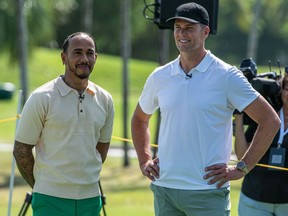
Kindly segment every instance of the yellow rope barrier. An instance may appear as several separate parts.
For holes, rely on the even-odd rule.
[[[20,116],[19,114],[15,117],[14,117],[6,119],[0,120],[0,123],[4,122],[13,121],[21,117]]]
[[[112,139],[120,140],[121,141],[125,141],[133,143],[133,140],[119,137],[113,136],[112,135]],[[158,145],[156,144],[150,144],[150,146],[154,147],[158,147]]]
[[[281,167],[269,165],[263,164],[256,164],[256,166],[264,167],[269,168],[277,169],[279,170],[288,171],[288,168]],[[13,121],[21,117],[21,115],[19,114],[17,114],[16,117],[9,118],[0,120],[0,123],[11,121]],[[112,139],[121,140],[119,141],[124,141],[132,143],[134,142],[130,139],[114,136],[112,136]],[[154,147],[158,147],[158,145],[156,144],[150,144],[150,146]],[[233,161],[235,160],[230,160]],[[235,162],[237,162],[236,160]]]
[[[288,171],[288,168],[281,167],[269,165],[263,164],[255,164],[258,166],[263,167],[276,169],[286,171]]]

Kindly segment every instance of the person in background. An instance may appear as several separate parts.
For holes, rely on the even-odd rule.
[[[256,216],[286,216],[288,213],[288,189],[287,185],[288,181],[288,138],[287,134],[288,130],[288,76],[287,74],[282,78],[281,93],[281,104],[283,104],[278,112],[278,114],[281,120],[281,125],[280,129],[266,152],[258,163],[268,165],[267,167],[257,166],[244,177],[242,184],[238,208],[239,216],[247,216],[251,215]],[[234,119],[235,127],[235,152],[238,158],[238,159],[242,158],[251,144],[256,131],[257,131],[257,125],[252,121],[244,132],[243,118],[243,114],[235,114],[235,121]],[[277,169],[268,166],[277,166]]]
[[[112,97],[107,91],[90,81],[89,77],[93,70],[97,57],[97,49],[95,41],[90,34],[83,32],[77,32],[68,36],[63,43],[61,57],[65,70],[64,74],[36,89],[30,96],[24,106],[17,129],[13,153],[19,170],[24,178],[33,190],[32,206],[33,210],[33,216],[54,216],[61,215],[98,216],[102,207],[99,185],[99,177],[102,165],[106,158],[111,138],[114,118],[114,109]],[[36,153],[35,158],[32,151],[35,147]]]
[[[229,181],[239,179],[252,170],[267,149],[280,126],[280,121],[276,113],[273,109],[259,93],[255,91],[240,70],[222,61],[205,48],[205,41],[209,34],[209,16],[205,8],[196,3],[190,2],[179,6],[176,10],[175,16],[166,21],[174,23],[174,40],[180,54],[176,59],[163,66],[156,68],[146,81],[145,85],[131,120],[132,137],[137,154],[141,171],[146,176],[152,181],[151,188],[154,194],[154,207],[156,216],[219,216],[230,215],[230,192]],[[259,126],[250,147],[240,159],[236,166],[228,166],[232,149],[232,116],[235,109],[246,112]],[[150,148],[149,120],[151,116],[157,109],[160,109],[161,118],[158,145],[158,154],[156,158],[152,158]]]

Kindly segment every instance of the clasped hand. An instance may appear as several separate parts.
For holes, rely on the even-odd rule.
[[[155,181],[158,177],[159,179],[159,160],[160,159],[156,158],[155,159],[147,161],[145,164],[140,167],[142,172],[144,176],[147,176],[150,180]]]

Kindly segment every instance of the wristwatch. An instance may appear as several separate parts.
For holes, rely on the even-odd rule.
[[[245,174],[246,175],[249,171],[245,162],[241,160],[237,163],[236,167],[238,170],[244,172]]]

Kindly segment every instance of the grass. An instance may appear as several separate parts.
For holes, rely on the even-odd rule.
[[[141,174],[138,168],[138,161],[134,158],[130,160],[131,164],[127,169],[122,167],[122,158],[108,157],[104,165],[101,176],[101,183],[106,199],[106,203],[105,208],[107,215],[112,216],[134,215],[141,216],[154,216],[153,203],[153,195],[149,188],[150,181]],[[0,172],[0,198],[1,196],[0,209],[1,215],[6,214],[8,208],[9,188],[9,183],[11,170],[12,156],[11,152],[0,152],[1,155],[0,160],[1,167]],[[17,216],[25,199],[26,192],[30,192],[30,189],[20,175],[16,167],[15,174],[15,184],[12,198],[12,207],[11,216]],[[232,209],[231,216],[237,216],[237,211],[238,199],[241,180],[231,182],[231,195]],[[26,215],[31,216],[31,206]]]
[[[152,193],[149,188],[150,182],[145,178],[140,173],[136,159],[131,159],[131,165],[127,168],[123,168],[123,163],[121,158],[116,158],[108,157],[103,169],[102,176],[102,186],[107,198],[106,212],[110,216],[134,215],[141,216],[153,216],[153,200]],[[113,136],[122,137],[123,132],[122,103],[122,62],[119,57],[103,55],[100,53],[93,72],[90,79],[110,92],[114,98],[115,108],[115,122]],[[17,90],[11,100],[0,100],[0,143],[5,143],[13,145],[16,121],[9,118],[16,117],[18,98],[18,91],[20,88],[18,69],[16,65],[10,64],[5,54],[0,54],[0,82],[11,82],[15,84]],[[28,63],[28,73],[29,93],[39,86],[63,73],[64,69],[61,63],[59,50],[37,49],[31,57]],[[136,60],[129,60],[129,94],[128,123],[147,77],[158,64],[155,62],[148,62]],[[8,204],[12,156],[11,152],[0,152],[0,215],[6,215]],[[26,194],[30,189],[19,174],[16,167],[15,176],[15,185],[13,193],[12,209],[11,216],[18,215],[24,200]],[[232,181],[231,186],[232,216],[237,216],[237,211],[238,199],[241,181]],[[156,115],[151,120],[151,129],[152,135],[155,130],[156,122]],[[117,146],[122,145],[120,141],[116,139],[112,141],[112,146]],[[31,215],[31,209],[28,210],[27,216]],[[152,142],[154,141],[154,137],[152,137]]]
[[[119,137],[123,135],[122,127],[123,129],[123,102],[122,97],[123,93],[122,80],[122,64],[121,59],[117,57],[99,54],[94,70],[90,77],[90,79],[110,92],[113,96],[115,107],[115,122],[113,135]],[[60,50],[41,49],[37,49],[28,64],[28,76],[29,93],[46,82],[55,78],[64,72],[64,68],[61,63],[60,54]],[[7,56],[2,54],[0,57],[0,82],[11,82],[15,84],[16,90],[12,100],[0,100],[0,142],[8,143],[12,143],[15,131],[15,122],[6,122],[1,124],[1,120],[10,118],[16,116],[18,97],[18,90],[21,89],[19,80],[18,69],[15,65],[7,64],[8,61]],[[130,120],[133,111],[137,103],[137,101],[147,77],[158,64],[154,62],[148,62],[136,60],[131,60],[129,63],[129,94],[128,121]],[[151,131],[155,130],[155,118],[152,118]]]

